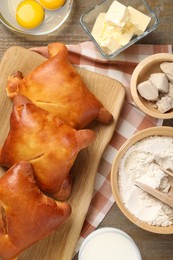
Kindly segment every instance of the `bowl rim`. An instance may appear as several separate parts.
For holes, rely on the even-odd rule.
[[[132,223],[145,230],[153,233],[162,234],[173,234],[173,224],[170,226],[166,226],[166,227],[150,225],[146,223],[139,219],[128,210],[125,206],[121,198],[121,196],[119,192],[118,179],[118,171],[120,162],[122,158],[129,148],[134,144],[143,139],[147,137],[156,135],[159,136],[168,136],[173,137],[173,128],[168,126],[154,126],[156,127],[151,127],[140,131],[135,134],[123,144],[117,153],[114,159],[111,170],[111,187],[114,199],[115,199],[117,205],[122,212]]]
[[[101,234],[108,233],[113,233],[118,234],[124,237],[129,241],[136,252],[136,254],[138,258],[138,260],[142,260],[141,252],[140,252],[139,248],[136,243],[130,235],[129,235],[124,231],[118,228],[110,227],[103,227],[99,228],[90,233],[83,241],[79,249],[79,259],[77,260],[81,260],[82,258],[82,254],[87,244],[93,239]]]
[[[159,63],[168,61],[169,62],[173,62],[173,54],[169,53],[158,53],[149,56],[144,59],[137,65],[132,74],[130,82],[130,89],[132,97],[137,106],[145,113],[153,117],[160,119],[168,119],[173,118],[173,111],[168,112],[166,113],[162,113],[156,110],[151,110],[146,106],[145,106],[141,100],[142,100],[142,96],[140,99],[137,89],[138,76],[140,75],[141,71],[151,64],[154,63]]]
[[[93,42],[103,57],[108,60],[113,58],[135,43],[140,40],[147,35],[156,29],[160,22],[154,10],[152,9],[151,8],[145,0],[141,0],[146,8],[149,12],[154,20],[154,24],[149,28],[144,31],[144,33],[131,39],[128,43],[120,48],[114,52],[110,54],[106,54],[102,49],[98,43],[92,35],[85,24],[84,19],[89,13],[103,4],[109,0],[102,0],[102,2],[101,2],[87,10],[86,12],[81,15],[80,19],[80,23],[83,28],[86,32],[89,37]]]
[[[59,28],[60,28],[62,24],[66,21],[70,14],[72,10],[73,2],[73,0],[69,0],[70,2],[68,4],[68,10],[66,14],[61,21],[57,25],[50,29],[46,30],[42,32],[37,31],[35,34],[32,29],[32,32],[31,30],[27,30],[23,31],[21,30],[16,28],[7,21],[3,16],[1,12],[0,13],[0,22],[7,28],[11,31],[17,33],[21,35],[32,36],[40,36],[45,35],[51,33],[55,31]]]

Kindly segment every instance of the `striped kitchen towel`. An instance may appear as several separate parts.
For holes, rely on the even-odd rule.
[[[146,115],[136,107],[132,99],[129,88],[131,75],[133,71],[139,62],[148,56],[157,53],[172,53],[172,45],[148,45],[140,44],[131,46],[122,53],[110,61],[103,59],[92,42],[85,42],[77,45],[68,45],[69,55],[69,59],[74,66],[78,67],[110,77],[119,81],[124,85],[126,92],[126,97],[124,105],[120,115],[119,120],[112,138],[103,155],[99,166],[96,178],[94,191],[92,200],[82,229],[81,234],[76,247],[75,252],[77,252],[85,237],[97,227],[109,211],[114,202],[114,199],[112,195],[110,181],[110,171],[113,160],[117,152],[125,141],[138,131],[146,128],[162,124],[163,120],[158,120]]]

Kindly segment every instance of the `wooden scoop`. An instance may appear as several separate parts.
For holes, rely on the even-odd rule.
[[[169,185],[170,183],[170,188],[168,193],[165,193],[155,189],[147,185],[136,181],[135,184],[136,186],[140,188],[144,191],[148,193],[158,199],[171,207],[173,207],[173,178],[170,178]],[[164,172],[170,176],[173,177],[173,173],[163,168],[159,165],[159,168]]]

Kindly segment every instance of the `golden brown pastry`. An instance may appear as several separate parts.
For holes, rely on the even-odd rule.
[[[71,179],[70,170],[76,158],[79,151],[91,144],[95,137],[95,133],[91,130],[76,130],[61,120],[45,110],[36,106],[25,97],[18,95],[14,98],[14,104],[10,121],[10,131],[0,152],[0,165],[7,167],[10,167],[18,161],[29,161],[33,167],[36,180],[41,190],[57,199],[62,200],[66,199],[71,194]]]
[[[27,162],[22,161],[16,164],[5,173],[3,177],[0,178],[0,256],[5,260],[15,258],[24,250],[36,242],[49,234],[57,228],[70,216],[71,208],[69,204],[65,202],[56,202],[42,193],[38,187],[33,175],[33,171],[31,165]]]
[[[112,120],[112,116],[103,106],[89,90],[76,70],[68,61],[68,51],[65,45],[61,43],[53,43],[47,46],[50,58],[26,76],[23,79],[22,72],[15,72],[8,80],[7,85],[7,95],[12,98],[17,94],[20,94],[27,97],[38,106],[54,114],[67,122],[73,127],[77,129],[81,129],[85,127],[95,119],[102,123],[109,124]]]

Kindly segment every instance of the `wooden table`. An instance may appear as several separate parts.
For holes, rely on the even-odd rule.
[[[81,27],[79,20],[80,16],[84,12],[93,5],[94,5],[101,1],[95,0],[74,0],[73,9],[70,16],[63,26],[58,30],[46,36],[34,37],[25,37],[15,34],[7,29],[0,23],[0,60],[6,50],[11,46],[17,45],[22,46],[27,48],[31,47],[36,46],[46,45],[51,42],[58,41],[64,42],[66,44],[83,42],[84,41],[89,40],[87,36]],[[123,230],[129,234],[135,241],[139,247],[142,254],[144,260],[173,260],[173,235],[163,235],[153,234],[143,230],[139,228],[133,224],[122,214],[118,208],[115,203],[105,218],[102,222],[99,227],[114,227],[119,228]],[[157,30],[143,39],[142,39],[140,43],[151,44],[173,44],[173,0],[147,0],[148,3],[159,11],[160,24]],[[172,120],[168,120],[163,123],[166,125],[172,125]],[[72,259],[77,260],[77,256]]]

